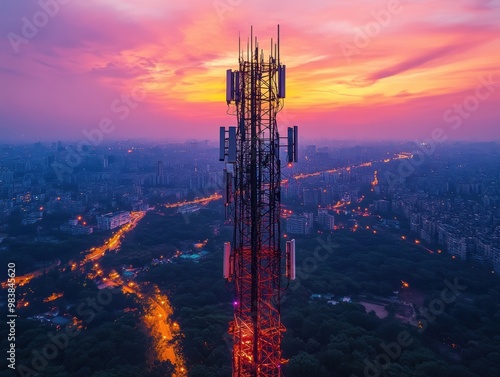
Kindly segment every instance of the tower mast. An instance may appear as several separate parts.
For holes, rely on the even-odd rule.
[[[252,29],[247,51],[247,59],[240,50],[238,71],[227,70],[226,98],[228,106],[233,106],[238,125],[227,130],[221,126],[221,144],[220,161],[227,161],[224,173],[226,183],[224,195],[227,216],[234,226],[233,243],[225,243],[224,258],[224,278],[234,282],[234,319],[229,327],[233,338],[233,377],[256,377],[281,376],[282,359],[280,346],[283,333],[285,329],[280,320],[280,304],[282,292],[282,275],[292,278],[294,267],[289,263],[293,247],[287,243],[287,252],[283,253],[280,244],[281,179],[280,164],[280,139],[277,122],[277,114],[282,108],[285,95],[285,66],[279,62],[279,25],[277,43],[271,46],[270,55],[265,58]],[[297,160],[297,127],[288,128],[287,159],[290,163]],[[287,258],[286,271],[282,262]]]

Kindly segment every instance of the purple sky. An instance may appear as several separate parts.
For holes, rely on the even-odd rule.
[[[282,59],[287,66],[287,100],[279,119],[281,127],[299,125],[303,138],[374,140],[398,139],[421,140],[430,138],[440,128],[448,140],[500,140],[500,85],[490,82],[500,82],[500,0],[474,0],[407,1],[389,0],[334,1],[195,0],[180,2],[157,0],[134,1],[130,0],[45,0],[37,1],[3,0],[0,21],[0,141],[82,139],[85,132],[98,129],[104,118],[112,122],[103,134],[107,140],[134,138],[165,140],[194,138],[217,139],[219,126],[235,124],[234,117],[226,115],[225,92],[225,69],[237,67],[238,31],[246,39],[251,24],[265,50],[276,33],[276,24],[280,23],[282,32]]]

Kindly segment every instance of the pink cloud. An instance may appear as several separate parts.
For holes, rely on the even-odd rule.
[[[289,93],[285,106],[297,125],[304,124],[304,133],[311,137],[315,136],[382,139],[425,136],[429,130],[442,124],[442,114],[448,106],[474,90],[480,75],[499,74],[500,49],[499,28],[500,9],[495,2],[479,1],[401,2],[401,11],[391,14],[389,22],[348,60],[344,55],[339,43],[354,44],[356,35],[388,8],[388,1],[335,2],[327,1],[243,1],[240,5],[222,0],[218,3],[227,4],[222,13],[215,8],[213,1],[168,2],[157,0],[138,2],[132,0],[69,2],[27,43],[19,46],[19,53],[15,54],[7,37],[9,32],[21,33],[22,17],[30,19],[40,10],[37,2],[19,2],[7,0],[0,19],[0,77],[5,89],[0,92],[0,134],[13,139],[16,134],[50,138],[79,137],[83,129],[95,126],[102,117],[117,116],[110,108],[113,102],[141,86],[148,95],[120,124],[120,130],[112,137],[190,137],[217,138],[217,126],[234,123],[234,118],[227,116],[224,98],[224,69],[237,67],[238,31],[245,42],[252,23],[263,49],[268,50],[269,38],[275,37],[277,22],[282,26],[282,60],[287,64]],[[460,129],[453,137],[500,138],[500,129],[494,126],[499,95],[496,91],[469,120],[474,127]],[[192,135],[186,135],[186,129],[192,130]]]

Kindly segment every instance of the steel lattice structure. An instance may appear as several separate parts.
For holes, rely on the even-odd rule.
[[[234,104],[237,126],[229,128],[229,139],[225,137],[225,128],[221,129],[221,159],[225,158],[227,148],[228,168],[225,173],[227,179],[226,204],[229,209],[229,218],[234,224],[233,250],[227,250],[225,261],[225,277],[235,282],[234,320],[230,325],[230,332],[233,336],[233,377],[260,376],[281,376],[282,359],[280,345],[285,328],[280,321],[281,278],[283,274],[284,255],[280,246],[280,181],[280,140],[276,117],[283,105],[285,69],[279,62],[279,30],[278,26],[278,42],[275,46],[271,40],[271,53],[266,59],[252,33],[247,47],[246,60],[240,50],[238,71],[228,70],[227,79],[228,83],[227,98],[228,105]]]

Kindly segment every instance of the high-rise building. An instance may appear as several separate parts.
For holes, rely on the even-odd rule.
[[[460,259],[465,261],[467,258],[467,242],[466,238],[458,234],[453,234],[455,235],[450,235],[448,238],[447,249],[448,253],[459,258]]]
[[[163,164],[162,161],[158,161],[157,164],[157,177],[162,177],[164,174]]]
[[[286,225],[287,232],[291,234],[300,234],[304,235],[310,233],[312,227],[312,223],[307,215],[294,215],[296,214],[290,216],[287,220]]]

